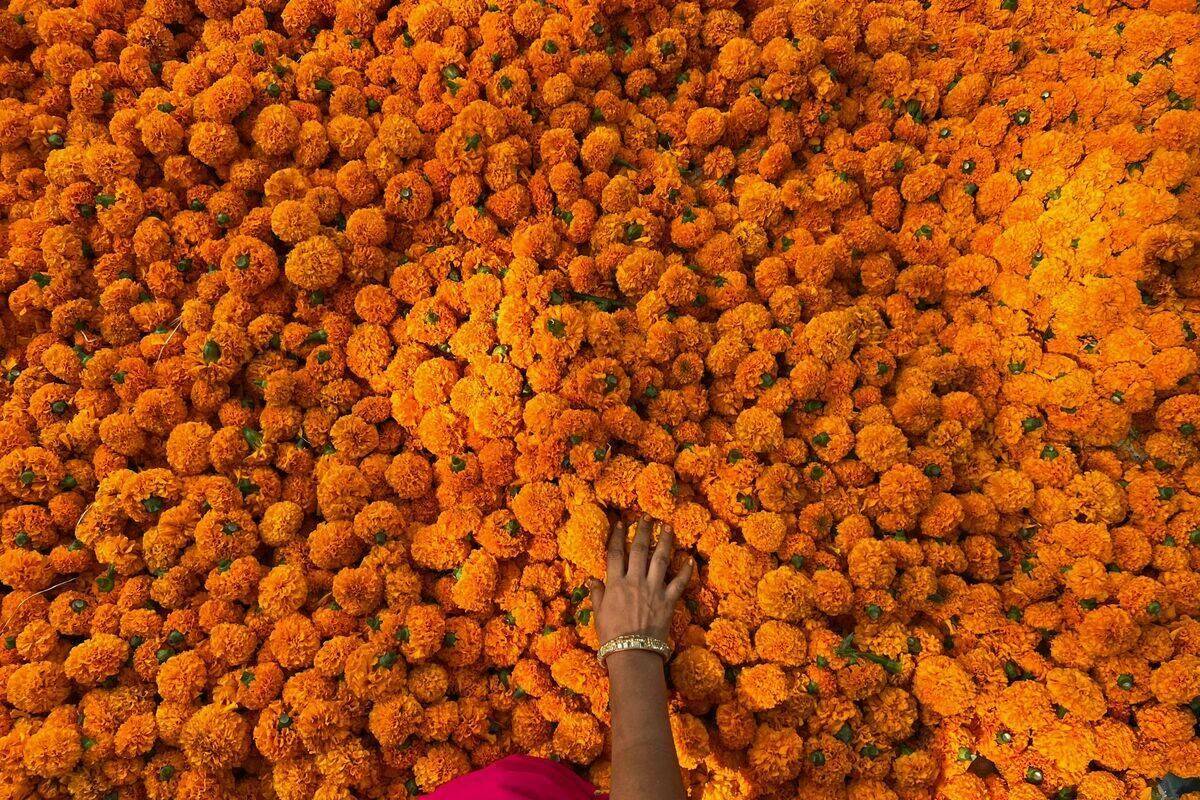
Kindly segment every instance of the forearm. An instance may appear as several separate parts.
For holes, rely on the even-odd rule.
[[[611,785],[611,800],[684,800],[684,790],[667,713],[667,692],[661,657],[651,652],[632,650],[612,654],[607,660],[610,677],[610,703],[613,735]]]

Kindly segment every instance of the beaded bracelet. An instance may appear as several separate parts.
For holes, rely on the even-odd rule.
[[[640,634],[630,634],[616,637],[610,640],[600,647],[597,653],[597,658],[603,664],[606,658],[613,653],[628,650],[645,650],[653,652],[661,656],[665,662],[669,660],[672,654],[672,649],[667,643],[657,638]]]

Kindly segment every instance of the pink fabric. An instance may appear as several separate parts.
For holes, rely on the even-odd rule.
[[[454,779],[427,796],[431,800],[594,800],[608,796],[597,793],[592,785],[562,764],[549,760],[522,755],[511,755],[482,769]]]

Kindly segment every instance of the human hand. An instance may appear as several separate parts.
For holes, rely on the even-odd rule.
[[[589,584],[599,641],[603,644],[619,636],[634,634],[651,636],[666,642],[672,614],[695,568],[690,558],[670,581],[665,582],[673,547],[673,532],[669,525],[661,525],[659,540],[652,557],[649,552],[653,523],[648,516],[642,516],[637,524],[634,540],[626,557],[626,526],[619,520],[612,525],[607,546],[607,572],[605,583],[593,580]]]

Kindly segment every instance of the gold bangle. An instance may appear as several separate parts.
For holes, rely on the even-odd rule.
[[[639,634],[630,634],[616,637],[610,640],[600,647],[597,653],[597,658],[602,664],[611,653],[629,650],[645,650],[653,652],[661,656],[665,662],[669,660],[672,654],[672,649],[666,642],[651,636]]]

